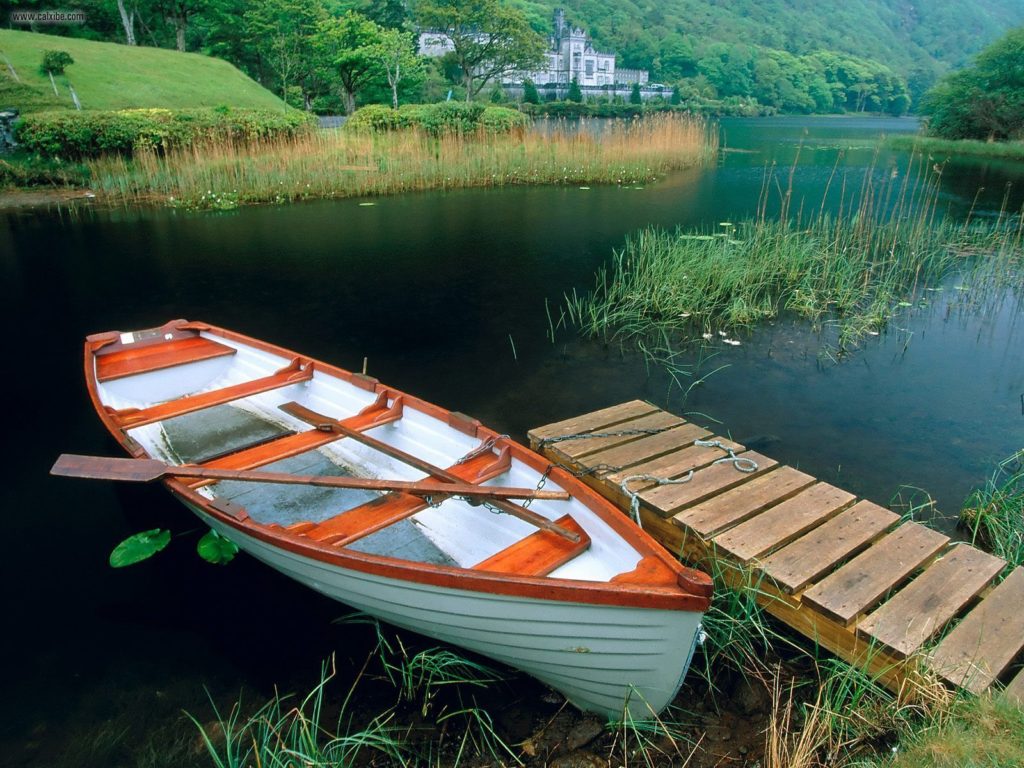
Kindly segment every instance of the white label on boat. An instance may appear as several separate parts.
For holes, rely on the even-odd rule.
[[[134,334],[131,332],[120,334],[120,340],[121,344],[125,345],[133,343],[135,341]]]

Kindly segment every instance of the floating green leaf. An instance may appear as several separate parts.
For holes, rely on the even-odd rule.
[[[236,544],[211,529],[197,542],[197,553],[205,560],[213,564],[225,564],[231,561],[239,551]]]
[[[147,559],[167,546],[170,541],[171,535],[169,531],[160,529],[153,529],[132,535],[118,544],[109,556],[109,564],[115,568],[125,567]]]

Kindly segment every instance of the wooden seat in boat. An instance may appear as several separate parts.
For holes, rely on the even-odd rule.
[[[376,532],[427,508],[428,503],[420,497],[403,493],[393,493],[346,511],[321,523],[307,527],[300,523],[288,529],[293,532],[300,533],[312,539],[339,547],[344,546]],[[478,483],[497,476],[507,471],[511,465],[507,450],[498,454],[489,452],[450,467],[447,472],[460,482]]]
[[[580,540],[574,543],[549,531],[536,531],[473,566],[474,570],[488,571],[526,576],[545,576],[587,550],[590,545],[590,538],[569,514],[554,522],[560,526],[579,534]]]
[[[253,469],[315,449],[345,437],[341,432],[318,428],[285,436],[205,462],[202,466],[221,469],[235,469],[244,470]],[[389,405],[380,399],[355,415],[340,422],[349,430],[356,433],[395,421],[402,417],[403,399],[399,396]],[[197,480],[188,484],[193,487],[209,484],[209,480]]]
[[[113,415],[123,429],[134,428],[216,406],[311,379],[313,375],[313,363],[296,358],[290,365],[269,376],[206,392],[173,400],[143,409],[127,409],[116,411]]]
[[[214,358],[236,354],[236,350],[229,346],[197,335],[151,344],[140,344],[136,346],[125,346],[109,352],[100,352],[95,355],[96,377],[99,382],[103,382]]]

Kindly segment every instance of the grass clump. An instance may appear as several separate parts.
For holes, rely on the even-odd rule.
[[[1024,160],[1024,141],[986,141],[965,139],[961,140],[954,140],[920,136],[890,136],[885,143],[894,149],[909,150],[933,156],[945,156],[952,157],[963,155]]]
[[[1024,764],[1024,710],[1012,702],[997,696],[986,695],[978,698],[966,698],[956,701],[944,716],[904,739],[888,758],[859,764],[881,768],[1011,768]]]
[[[470,132],[454,131],[436,135],[417,129],[381,132],[313,131],[293,137],[250,143],[223,140],[199,147],[171,149],[165,153],[139,152],[134,158],[108,157],[89,162],[96,195],[112,202],[135,203],[158,200],[189,207],[209,207],[209,196],[231,194],[238,203],[285,202],[303,199],[391,194],[412,191],[533,184],[614,183],[630,184],[655,180],[670,171],[699,164],[712,158],[716,143],[702,120],[683,116],[666,116],[614,126],[598,138],[586,132],[563,129],[544,135],[526,131],[495,133],[485,128]]]
[[[973,492],[960,512],[959,523],[970,532],[971,541],[1004,559],[1012,566],[1024,565],[1024,449],[1002,461],[983,487]]]
[[[867,334],[877,334],[898,309],[914,305],[924,290],[983,257],[1006,267],[1022,263],[1022,217],[1002,215],[995,221],[956,222],[939,217],[937,207],[941,168],[917,157],[906,174],[890,173],[879,179],[870,172],[852,200],[843,183],[837,214],[825,211],[825,200],[813,216],[790,215],[791,189],[784,191],[771,172],[766,178],[759,215],[738,224],[723,221],[716,232],[669,231],[650,227],[628,238],[624,248],[598,273],[595,288],[589,295],[567,297],[569,318],[587,335],[639,339],[667,331],[709,332],[714,324],[730,327],[746,326],[788,311],[817,322],[828,319],[839,324],[839,350],[850,348]],[[768,190],[774,187],[780,191],[780,216],[767,216]],[[1006,280],[1012,270],[999,270]]]

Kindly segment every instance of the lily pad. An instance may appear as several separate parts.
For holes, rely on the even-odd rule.
[[[118,568],[134,564],[147,559],[163,549],[169,544],[171,536],[169,531],[161,529],[153,529],[148,531],[141,532],[127,538],[117,545],[109,556],[109,563],[111,567]]]
[[[238,551],[238,545],[211,529],[197,542],[197,553],[205,560],[213,564],[225,564],[233,560]]]

